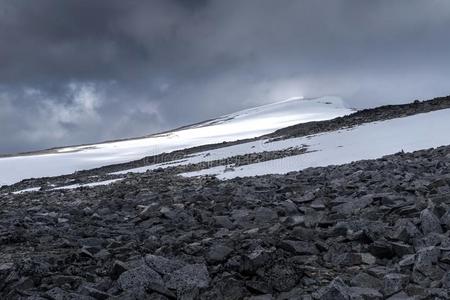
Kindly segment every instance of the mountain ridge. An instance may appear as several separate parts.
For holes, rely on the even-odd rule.
[[[353,126],[371,121],[381,121],[403,116],[434,111],[450,107],[450,96],[448,97],[441,97],[423,101],[415,101],[408,104],[383,106],[356,112],[347,116],[335,118],[334,120],[317,122],[308,122],[298,125],[292,127],[297,131],[294,136],[303,136],[317,133],[319,128],[324,132],[330,131],[330,128],[335,130],[349,127],[349,123]],[[212,144],[207,144],[200,146],[186,148],[169,152],[160,153],[153,156],[147,156],[140,159],[117,164],[110,164],[96,168],[84,171],[79,169],[76,174],[100,174],[111,173],[148,166],[152,166],[152,164],[169,165],[173,162],[199,153],[206,152],[216,149],[226,149],[231,146],[254,142],[260,140],[268,139],[272,141],[277,141],[289,138],[289,135],[280,135],[288,130],[291,130],[291,126],[271,134],[255,138]],[[32,180],[16,186],[20,189],[25,189]],[[66,176],[60,176],[63,178],[71,178],[70,173]],[[299,129],[302,134],[298,135]],[[106,176],[106,180],[111,179]]]
[[[352,111],[342,106],[342,104],[331,105],[323,103],[316,99],[311,101],[292,101],[261,108],[253,108],[251,113],[235,113],[232,118],[221,120],[215,124],[207,123],[202,126],[193,126],[164,134],[157,134],[151,137],[75,147],[65,147],[54,150],[20,156],[12,156],[0,158],[0,168],[14,170],[8,174],[0,174],[0,182],[7,183],[13,183],[27,178],[31,178],[69,174],[75,171],[131,161],[144,157],[219,142],[241,140],[266,134],[288,125],[315,120],[324,120],[351,113]]]
[[[92,143],[86,143],[53,147],[45,149],[33,151],[29,151],[7,154],[0,154],[0,158],[9,157],[22,156],[26,155],[49,154],[62,149],[69,148],[92,147],[98,145],[136,140],[162,136],[184,130],[207,126],[219,121],[225,120],[234,116],[260,109],[271,107],[281,104],[294,101],[303,101],[305,102],[332,98],[342,100],[342,98],[335,96],[322,96],[320,97],[312,98],[294,97],[284,100],[274,102],[254,107],[247,108],[239,111],[223,115],[218,117],[197,122],[190,124],[177,127],[163,131],[151,134],[133,137],[113,139]]]

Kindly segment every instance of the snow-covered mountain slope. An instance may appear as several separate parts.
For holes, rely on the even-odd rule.
[[[242,166],[233,168],[229,165],[215,167],[203,170],[182,174],[186,176],[215,175],[222,179],[270,174],[283,174],[293,171],[297,171],[312,167],[346,164],[355,161],[367,159],[374,159],[401,151],[410,152],[447,145],[450,145],[450,108],[433,112],[379,122],[366,123],[356,127],[304,137],[290,139],[268,143],[258,142],[246,143],[230,147],[209,151],[208,155],[201,153],[188,159],[195,163],[199,160],[215,160],[248,153],[286,149],[303,145],[309,150],[304,154],[286,157]],[[188,162],[182,161],[177,164],[187,164]]]
[[[24,179],[69,174],[76,171],[130,161],[167,152],[203,145],[256,137],[266,134],[287,126],[305,122],[325,120],[349,114],[353,111],[346,107],[341,99],[334,97],[324,97],[315,99],[305,99],[297,98],[242,111],[213,120],[167,133],[143,138],[97,144],[56,149],[51,152],[20,156],[0,158],[0,186],[6,184],[12,184]]]

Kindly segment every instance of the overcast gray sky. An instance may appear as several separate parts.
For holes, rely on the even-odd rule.
[[[450,0],[281,0],[63,0],[0,0],[0,153],[26,151],[56,146],[143,135],[202,120],[244,108],[297,96],[313,97],[324,95],[340,95],[352,106],[358,108],[450,95]]]

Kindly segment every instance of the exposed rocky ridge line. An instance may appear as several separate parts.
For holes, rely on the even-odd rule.
[[[412,103],[407,104],[382,106],[375,108],[360,110],[352,114],[330,120],[304,123],[287,127],[276,131],[263,137],[277,139],[283,139],[295,137],[300,137],[329,131],[333,131],[344,128],[356,126],[365,123],[380,121],[403,117],[450,108],[450,96],[446,96],[424,101],[417,100]]]
[[[209,177],[187,179],[160,171],[129,175],[124,181],[109,186],[59,191],[42,191],[19,195],[0,195],[0,299],[7,299],[314,299],[449,299],[450,284],[450,146],[407,154],[401,153],[376,160],[362,161],[337,167],[313,168],[293,173],[222,181]]]

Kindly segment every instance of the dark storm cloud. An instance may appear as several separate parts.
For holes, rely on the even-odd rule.
[[[450,40],[447,35],[450,24],[450,2],[446,0],[400,0],[396,1],[346,0],[311,1],[301,0],[226,0],[132,0],[42,0],[38,1],[0,0],[0,152],[22,151],[58,145],[91,142],[106,139],[146,134],[250,106],[299,95],[310,97],[332,94],[342,96],[351,106],[364,107],[450,94]]]

